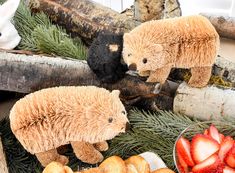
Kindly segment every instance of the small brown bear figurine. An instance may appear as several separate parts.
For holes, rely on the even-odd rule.
[[[11,128],[16,137],[24,147],[28,151],[36,156],[44,167],[54,160],[63,164],[67,164],[68,160],[65,156],[59,155],[56,149],[57,148],[62,145],[71,144],[76,156],[82,161],[93,164],[103,161],[103,155],[98,151],[104,151],[108,149],[108,145],[106,141],[111,139],[120,133],[124,133],[128,122],[126,110],[125,109],[119,98],[120,91],[116,90],[110,92],[105,89],[92,86],[85,87],[59,87],[44,89],[28,95],[16,102],[10,113],[10,122]]]
[[[165,82],[170,72],[171,68],[191,68],[192,77],[190,78],[189,85],[193,87],[203,87],[207,85],[211,75],[212,66],[215,60],[219,47],[219,36],[209,20],[202,16],[196,15],[197,16],[192,16],[152,21],[146,22],[135,28],[129,33],[124,34],[124,40],[123,57],[130,70],[136,70],[140,76],[149,76],[146,82],[158,82],[162,84]]]

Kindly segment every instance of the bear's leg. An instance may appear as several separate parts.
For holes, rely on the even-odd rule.
[[[79,159],[83,162],[91,164],[95,164],[101,162],[103,159],[103,155],[97,150],[95,148],[92,144],[84,142],[71,142],[72,147],[77,158]]]
[[[155,71],[152,71],[146,82],[150,82],[152,83],[159,82],[160,84],[164,84],[166,80],[169,75],[171,70],[171,66],[167,66],[167,67],[160,68]]]
[[[68,162],[69,161],[67,157],[62,155],[59,155],[56,149],[53,149],[45,152],[37,153],[35,154],[37,158],[42,165],[42,166],[46,167],[47,165],[53,161],[59,162],[64,165],[66,165]]]
[[[98,151],[107,151],[109,147],[107,142],[105,141],[97,143],[95,143],[94,146]]]
[[[191,73],[192,75],[188,83],[191,87],[195,87],[200,88],[206,86],[208,82],[210,79],[211,75],[212,67],[194,67],[192,68],[191,69]]]

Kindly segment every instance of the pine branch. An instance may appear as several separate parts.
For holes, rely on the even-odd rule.
[[[6,154],[6,158],[8,167],[9,169],[9,173],[41,173],[43,169],[41,165],[38,161],[36,157],[27,152],[15,137],[11,130],[10,125],[9,119],[5,119],[1,121],[0,122],[0,134],[2,141],[3,147]],[[69,165],[74,171],[78,170],[78,167],[82,167],[86,168],[87,167],[91,167],[91,165],[83,163],[76,158],[71,147],[68,146],[68,150],[64,155],[68,156],[70,161]]]
[[[148,151],[152,151],[158,154],[165,162],[170,168],[175,169],[173,158],[173,152],[174,144],[179,134],[186,128],[190,125],[197,123],[203,123],[197,125],[193,130],[186,134],[187,137],[191,137],[196,133],[203,132],[204,129],[208,128],[208,124],[206,124],[198,120],[194,119],[190,119],[189,117],[168,112],[162,111],[154,113],[147,112],[143,112],[138,110],[132,110],[129,116],[129,119],[132,126],[131,130],[127,133],[113,139],[111,142],[110,148],[106,154],[107,157],[113,155],[119,155],[126,158],[134,154],[139,154]],[[235,137],[235,131],[233,130],[235,127],[235,120],[228,117],[224,117],[219,120],[213,120],[211,121],[218,129],[221,133]]]
[[[20,49],[49,54],[78,59],[86,59],[87,48],[83,44],[79,38],[73,39],[60,27],[52,24],[49,18],[44,13],[40,13],[32,14],[30,10],[22,0],[19,6],[14,18],[14,24],[20,35],[22,39],[18,47]],[[0,3],[2,3],[6,0],[0,0]]]

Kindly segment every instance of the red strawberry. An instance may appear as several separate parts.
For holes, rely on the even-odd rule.
[[[181,173],[188,173],[189,171],[188,165],[186,163],[183,159],[182,156],[179,155],[179,153],[177,153],[178,158],[178,162],[177,166],[180,172]]]
[[[218,151],[220,146],[219,145],[217,141],[213,139],[209,136],[204,135],[200,134],[198,134],[194,136],[191,143],[191,154],[194,161],[197,164],[203,161]]]
[[[202,162],[196,165],[192,168],[193,173],[222,173],[223,171],[223,167],[224,167],[217,154],[214,154],[212,155],[208,158]]]
[[[224,170],[223,168],[223,173],[235,173],[235,169],[233,169],[227,166],[225,166]]]
[[[204,134],[203,132],[204,135],[209,135],[209,130],[208,129],[204,130]]]
[[[235,143],[232,148],[231,148],[227,154],[226,159],[225,157],[225,162],[228,163],[226,164],[232,168],[235,168]]]
[[[178,153],[181,158],[182,156],[182,158],[188,166],[193,166],[195,165],[191,156],[190,149],[190,142],[186,139],[183,137],[182,137],[177,141],[176,146],[177,153]]]
[[[220,138],[221,143],[224,139],[226,137],[224,135],[220,133],[220,135],[219,133]]]
[[[229,150],[233,147],[234,141],[230,136],[229,136],[225,137],[225,138],[222,142],[220,146],[219,154],[218,154],[221,160],[224,161],[224,159]]]
[[[221,143],[220,138],[219,132],[218,132],[217,128],[213,125],[212,124],[209,128],[209,136],[210,136],[214,139],[219,143]]]

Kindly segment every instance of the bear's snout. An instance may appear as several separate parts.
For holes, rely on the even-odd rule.
[[[122,132],[125,132],[129,130],[130,128],[130,124],[127,122],[121,129]]]
[[[137,67],[135,63],[133,63],[128,66],[129,70],[136,71],[137,69]]]
[[[128,122],[127,121],[125,129],[126,131],[130,130],[130,123]]]

